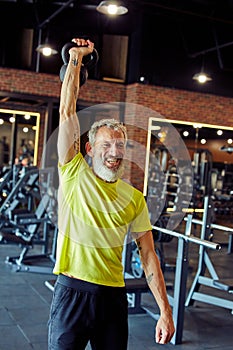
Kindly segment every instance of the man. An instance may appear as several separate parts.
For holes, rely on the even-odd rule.
[[[58,139],[59,169],[60,182],[59,187],[59,216],[58,221],[59,231],[57,245],[56,263],[53,272],[58,275],[54,290],[49,323],[49,337],[48,341],[50,350],[84,350],[89,340],[93,350],[126,350],[128,338],[128,309],[122,262],[122,251],[126,235],[130,231],[137,244],[148,284],[157,302],[161,314],[156,326],[155,341],[163,345],[170,341],[174,333],[174,327],[171,309],[168,302],[164,280],[158,259],[155,252],[151,230],[151,225],[145,200],[141,192],[120,179],[123,171],[123,160],[126,148],[127,135],[125,126],[113,119],[107,119],[94,123],[89,133],[89,140],[86,145],[86,151],[92,160],[92,168],[89,167],[80,152],[80,134],[79,123],[76,113],[76,102],[79,91],[79,75],[83,56],[90,54],[95,46],[89,40],[79,39],[72,39],[78,46],[70,49],[70,58],[62,86],[60,104],[60,123]]]

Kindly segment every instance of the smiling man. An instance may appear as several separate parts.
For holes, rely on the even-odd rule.
[[[127,141],[126,130],[124,126],[118,122],[110,119],[111,120],[103,120],[99,122],[94,123],[89,133],[89,142],[87,142],[86,147],[87,154],[92,157],[93,170],[96,175],[106,181],[110,182],[114,182],[123,175],[123,158],[125,153],[126,141]]]
[[[126,235],[130,232],[138,247],[147,282],[159,306],[161,315],[156,325],[155,339],[159,344],[164,344],[170,341],[174,333],[174,327],[171,310],[167,297],[165,284],[159,261],[155,252],[147,206],[142,193],[121,179],[123,172],[123,161],[126,149],[127,133],[125,126],[117,120],[111,119],[106,119],[93,123],[88,135],[89,140],[86,144],[86,151],[92,160],[92,167],[89,166],[80,152],[80,130],[79,123],[76,113],[76,102],[79,91],[79,76],[83,56],[91,54],[94,44],[88,40],[80,39],[73,39],[77,46],[69,50],[70,58],[61,90],[60,109],[60,124],[58,138],[59,172],[59,197],[58,234],[56,258],[54,273],[58,275],[54,290],[49,322],[49,335],[48,340],[49,350],[84,350],[89,341],[93,350],[126,350],[128,341],[128,305],[123,272],[122,253]]]

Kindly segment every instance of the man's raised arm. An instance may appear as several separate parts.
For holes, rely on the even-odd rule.
[[[61,90],[60,103],[60,107],[59,111],[60,115],[58,139],[58,144],[57,142],[59,161],[62,166],[63,165],[70,161],[80,150],[80,129],[79,122],[76,111],[76,104],[79,93],[80,83],[80,73],[83,56],[90,54],[93,50],[94,44],[88,40],[78,38],[71,40],[78,45],[70,49],[69,52],[70,56]]]

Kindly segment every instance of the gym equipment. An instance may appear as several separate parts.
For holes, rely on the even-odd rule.
[[[83,57],[82,66],[81,65],[80,76],[80,86],[84,85],[88,77],[88,71],[92,69],[97,63],[99,59],[98,51],[94,48],[92,53],[89,55]],[[64,63],[60,70],[60,80],[63,82],[65,74],[69,60],[69,50],[73,47],[77,47],[76,43],[68,42],[63,47],[61,53],[62,59]]]
[[[149,157],[148,175],[146,199],[151,221],[152,224],[158,227],[172,229],[178,226],[184,217],[184,209],[189,207],[191,201],[193,188],[193,183],[192,179],[193,175],[192,170],[184,163],[180,160],[176,161],[165,147],[155,143],[151,145],[151,151]],[[168,234],[164,234],[162,230],[157,230],[153,229],[152,231],[156,249],[156,252],[159,258],[162,270],[164,273],[167,268],[175,270],[175,261],[172,256],[167,263],[164,254],[164,243],[170,243],[174,236]],[[136,250],[133,250],[131,265],[133,274],[136,278],[142,276],[143,270]]]
[[[12,269],[17,270],[47,273],[52,271],[51,262],[54,258],[55,254],[54,241],[52,247],[52,255],[48,254],[51,230],[54,236],[56,235],[56,218],[55,213],[56,211],[54,202],[55,202],[54,192],[51,187],[52,183],[54,168],[45,168],[40,170],[36,167],[23,167],[20,172],[15,184],[0,208],[0,214],[1,218],[0,227],[0,244],[17,244],[23,248],[19,257],[6,257],[6,263],[12,266]],[[40,260],[44,257],[50,259],[50,267],[38,266],[31,263],[27,262],[28,258],[31,260]],[[42,246],[42,254],[38,254],[27,256],[30,249],[36,246]]]
[[[0,235],[1,243],[6,244],[10,243],[17,244],[23,249],[18,257],[6,257],[6,264],[10,265],[14,271],[20,271],[44,273],[52,273],[53,265],[55,261],[55,249],[52,250],[52,254],[49,254],[48,248],[49,244],[49,234],[51,230],[51,225],[49,209],[51,198],[48,194],[44,194],[41,199],[37,208],[34,213],[18,214],[14,215],[14,220],[8,220],[6,227],[1,228]],[[34,245],[38,245],[42,246],[42,254],[31,255],[27,255],[30,249],[32,249]],[[33,264],[32,261],[38,260],[40,261],[45,258],[49,260],[49,264],[40,266]],[[53,228],[54,232],[54,239],[53,244],[55,244],[57,230],[56,226]]]
[[[203,285],[214,288],[231,293],[233,293],[233,279],[220,279],[207,252],[205,248],[200,246],[199,251],[199,260],[197,272],[192,285],[186,301],[186,306],[192,305],[195,300],[225,308],[230,309],[233,315],[233,301],[220,297],[215,297],[208,294],[199,292],[200,285]],[[215,225],[211,223],[211,212],[213,205],[209,196],[205,196],[204,203],[204,213],[202,221],[196,220],[192,220],[193,223],[201,225],[201,238],[204,239],[210,235],[210,231],[214,228],[221,228],[221,226]],[[226,231],[230,232],[231,240],[232,240],[233,229],[227,228],[225,226]],[[208,271],[210,277],[206,277],[205,274],[206,270]]]
[[[144,274],[141,262],[139,253],[135,243],[132,243],[133,247],[132,246],[131,261],[131,270],[132,274],[135,278],[139,279],[144,276]],[[155,250],[160,262],[160,265],[163,272],[164,272],[165,268],[165,264],[163,251],[158,247],[155,247]]]
[[[22,167],[22,165],[18,164],[14,164],[12,167],[8,168],[5,169],[4,172],[2,172],[0,180],[0,205],[2,205],[5,200],[14,187],[16,183],[21,175]]]
[[[166,222],[168,228],[177,226],[181,221],[184,215],[183,216],[184,209],[189,207],[193,191],[192,170],[180,161],[177,165],[175,161],[164,147],[155,145],[151,145],[153,146],[150,156],[148,170],[148,181],[145,180],[145,184],[147,189],[146,196],[147,205],[149,210],[151,223],[158,226],[157,221],[166,214],[171,215],[167,217],[171,219]],[[167,240],[168,238],[165,234],[164,239]],[[177,215],[172,217],[171,213]],[[174,222],[176,217],[176,225]]]
[[[2,204],[11,190],[11,182],[13,169],[11,168],[9,169],[5,169],[5,171],[1,174],[0,183],[0,204]]]
[[[38,180],[39,176],[39,172],[37,167],[24,167],[22,170],[21,176],[12,189],[0,207],[0,213],[10,217],[15,209],[20,206],[21,207],[27,208],[28,212],[32,210],[34,204],[33,199],[39,199],[40,195],[39,194]]]
[[[194,243],[207,248],[218,250],[222,247],[218,244],[191,235],[191,229],[192,215],[189,214],[186,221],[185,232],[184,234],[161,227],[152,225],[154,230],[163,232],[164,234],[178,238],[178,248],[176,260],[174,291],[173,297],[168,295],[169,302],[173,309],[173,315],[176,331],[171,341],[174,344],[180,344],[182,341],[185,303],[187,278],[188,274],[188,243]],[[132,303],[134,308],[139,312],[146,312],[157,321],[160,315],[156,314],[147,307],[139,304],[141,299],[136,293],[139,294],[148,292],[149,289],[143,289],[143,279],[142,277],[138,279],[131,276],[126,271],[125,276],[132,279],[131,286],[131,294],[128,300]],[[127,257],[128,253],[126,251],[125,256],[127,265]]]
[[[161,230],[164,234],[168,234],[178,238],[178,245],[175,276],[174,293],[173,297],[168,295],[170,305],[173,307],[173,317],[176,331],[170,343],[176,344],[180,344],[182,341],[183,328],[184,318],[185,300],[186,296],[186,290],[188,271],[188,248],[189,242],[197,244],[201,247],[211,248],[209,249],[217,250],[222,249],[220,245],[216,243],[196,237],[191,234],[191,228],[192,216],[190,213],[187,217],[185,230],[184,234],[174,231],[169,230],[164,228],[154,227],[152,228]],[[157,321],[160,315],[155,314],[147,308],[143,307],[149,315],[151,315]]]
[[[164,273],[165,270],[167,265],[166,264],[164,253],[164,248],[163,244],[165,243],[169,243],[173,239],[172,235],[165,234],[160,230],[156,229],[152,229],[152,232],[155,245],[155,250],[160,262],[161,268]],[[127,267],[127,272],[128,272],[132,273],[135,278],[141,278],[144,274],[143,275],[143,270],[140,259],[138,250],[135,243],[133,241],[132,243],[131,252],[128,250],[127,254],[131,254],[130,270],[128,266]],[[179,213],[163,213],[155,224],[157,227],[166,228],[169,220],[171,221],[172,220],[176,221],[177,216],[179,220]]]
[[[228,248],[227,253],[229,254],[233,253],[233,227],[230,227],[222,225],[211,223],[210,224],[210,228],[212,231],[216,230],[223,231],[228,234],[228,245],[227,243]],[[203,225],[203,221],[197,219],[193,219],[192,222],[195,224]],[[221,243],[221,247],[222,246],[225,244]]]
[[[46,193],[51,186],[54,170],[54,168],[47,168],[39,170],[36,166],[31,166],[29,167],[23,167],[17,177],[13,182],[12,188],[5,200],[0,207],[0,214],[6,218],[12,219],[12,217],[16,210],[30,212],[34,211],[38,201],[40,201],[41,197],[41,193]]]
[[[210,193],[211,189],[211,182],[210,177],[212,169],[213,163],[213,159],[212,155],[210,151],[206,149],[196,149],[193,156],[194,162],[194,175],[198,185],[198,187],[202,192],[204,195]]]
[[[132,249],[131,258],[131,269],[132,273],[135,278],[140,278],[145,275],[144,274],[140,259],[140,257],[138,249],[135,243],[131,243],[134,245]]]

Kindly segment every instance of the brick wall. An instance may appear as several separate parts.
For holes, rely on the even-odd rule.
[[[141,84],[126,85],[102,81],[90,80],[81,88],[80,99],[89,103],[105,103],[118,101],[138,104],[156,111],[166,118],[171,119],[201,122],[212,124],[220,124],[224,126],[232,126],[233,116],[233,98],[226,97],[203,93],[192,92],[188,91]],[[56,75],[19,70],[2,68],[0,66],[0,91],[5,92],[12,92],[22,94],[27,94],[59,98],[61,85],[59,79]]]
[[[11,69],[1,68],[0,66],[0,91],[5,92],[10,92],[14,93],[35,95],[42,96],[54,97],[58,97],[60,92],[60,85],[59,78],[54,75],[33,72],[24,70]]]
[[[126,85],[102,81],[88,80],[86,84],[81,88],[79,100],[89,104],[94,104],[114,102],[126,102],[126,114],[125,121],[129,126],[129,138],[145,146],[147,137],[146,133],[149,117],[153,116],[157,113],[167,119],[220,125],[228,127],[232,127],[233,123],[233,98],[218,96],[210,94],[193,92],[156,86],[137,84]],[[0,91],[7,94],[7,92],[51,97],[59,99],[61,84],[58,76],[48,74],[12,69],[0,68]],[[145,147],[139,152],[132,149],[131,159],[138,159],[136,163],[132,165],[129,173],[130,181],[135,184],[138,188],[142,189],[143,181],[143,174],[145,155]],[[43,126],[43,114],[41,117],[41,126]]]

